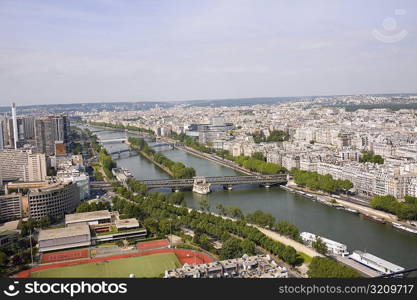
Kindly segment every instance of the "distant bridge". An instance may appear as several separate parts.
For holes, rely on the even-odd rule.
[[[153,147],[151,148],[165,147],[169,147],[173,149],[174,147],[174,143],[164,142],[160,142],[162,143],[155,143],[149,146]]]
[[[95,190],[110,190],[113,188],[112,184],[115,183],[119,182],[117,181],[106,181],[108,182],[102,181],[91,181],[90,184],[90,189]]]
[[[121,154],[125,153],[129,153],[129,156],[134,156],[138,155],[136,151],[135,151],[130,148],[126,149],[118,150],[111,151],[113,152],[108,152],[108,154],[114,156],[112,155],[116,155],[120,158],[121,158]]]
[[[220,176],[204,177],[206,183],[213,185],[218,185],[226,187],[230,187],[234,185],[247,184],[257,184],[267,186],[275,185],[285,183],[287,182],[287,174],[279,174],[275,175],[260,175],[238,176]],[[193,178],[189,179],[169,179],[147,180],[140,181],[149,188],[173,188],[171,189],[189,188],[193,187],[194,183],[194,179]]]
[[[116,139],[103,139],[99,140],[100,145],[101,144],[103,144],[108,143],[106,144],[113,143],[125,143],[127,140],[127,138],[120,138]]]

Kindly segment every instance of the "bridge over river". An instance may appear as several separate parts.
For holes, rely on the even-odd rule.
[[[204,184],[218,185],[226,187],[230,187],[234,185],[247,184],[257,184],[267,186],[275,185],[285,183],[288,181],[287,174],[278,174],[276,175],[259,175],[237,176],[221,176],[199,177],[197,178],[201,181],[203,179],[205,180]],[[168,179],[146,180],[140,181],[149,188],[170,188],[174,189],[187,188],[193,187],[195,183],[195,178],[189,179]]]
[[[181,189],[192,188],[196,185],[201,184],[217,185],[229,188],[230,189],[233,185],[250,184],[256,184],[265,186],[269,186],[282,184],[288,181],[288,174],[278,174],[276,175],[259,175],[237,176],[208,176],[210,177],[199,176],[188,179],[163,179],[141,180],[141,183],[145,185],[149,188],[162,188]],[[94,181],[90,183],[92,188],[97,188],[110,189],[112,184],[118,181],[109,181],[105,182],[101,181]]]

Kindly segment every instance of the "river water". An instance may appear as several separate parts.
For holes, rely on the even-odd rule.
[[[200,195],[190,191],[185,192],[186,205],[192,208],[199,208],[199,200],[205,198],[209,200],[212,212],[218,203],[224,206],[238,206],[246,215],[258,209],[271,214],[279,221],[284,220],[294,224],[302,231],[311,232],[348,245],[349,251],[358,250],[366,251],[394,263],[406,268],[417,267],[417,235],[395,229],[391,226],[373,222],[351,213],[335,209],[294,194],[278,187],[269,188],[249,186],[237,186],[232,190],[224,190],[218,186],[210,195]],[[195,168],[197,175],[213,176],[236,175],[238,172],[179,150],[172,150],[165,147],[155,148],[174,161],[181,161],[187,166]],[[167,174],[143,157],[139,156],[128,156],[128,153],[123,153],[120,158],[114,156],[118,166],[129,169],[137,179],[155,179],[170,178]],[[103,131],[95,133],[101,139],[110,139],[123,137],[125,133],[112,131]],[[105,144],[106,150],[111,151],[126,149],[126,145],[122,143],[115,144]]]

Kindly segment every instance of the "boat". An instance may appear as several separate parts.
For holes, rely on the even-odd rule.
[[[127,168],[122,168],[122,170],[124,174],[126,177],[131,177],[129,178],[133,177],[133,176],[130,170],[126,169]]]
[[[366,219],[376,222],[383,224],[387,224],[386,223],[385,219],[375,216],[367,214],[362,213],[361,215]]]
[[[355,214],[359,214],[359,211],[356,210],[351,208],[346,207],[343,209],[347,211]]]
[[[349,253],[347,249],[347,246],[343,244],[336,241],[331,240],[308,232],[301,232],[300,236],[304,243],[308,245],[309,246],[319,238],[325,243],[327,250],[329,254],[345,256],[347,256]]]
[[[199,194],[207,194],[211,192],[210,188],[211,184],[206,182],[206,178],[201,176],[198,176],[194,177],[194,182],[192,191]]]
[[[398,223],[392,222],[393,227],[406,231],[412,233],[417,234],[417,230],[410,228],[409,228]]]
[[[372,254],[364,252],[358,250],[354,250],[353,253],[348,257],[351,259],[379,272],[383,274],[389,274],[403,271],[404,269],[403,267],[396,265],[390,262],[376,256]]]

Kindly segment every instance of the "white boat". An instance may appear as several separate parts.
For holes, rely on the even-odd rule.
[[[133,177],[133,176],[130,170],[129,170],[125,168],[122,169],[124,174],[125,174],[126,177]]]
[[[349,254],[349,258],[358,262],[368,267],[384,274],[389,274],[402,271],[404,270],[404,268],[400,266],[394,264],[369,253],[364,252],[357,250],[355,250],[350,256]]]
[[[197,176],[195,177],[194,178],[194,182],[192,191],[201,194],[206,194],[210,193],[211,190],[210,189],[211,184],[206,182],[206,178],[202,176]]]
[[[417,230],[410,228],[409,228],[398,223],[393,222],[392,224],[393,226],[394,227],[408,232],[417,234]]]
[[[345,256],[349,254],[348,249],[347,251],[347,246],[343,244],[314,234],[307,232],[301,232],[300,236],[304,243],[308,245],[309,246],[319,238],[324,242],[327,248],[328,253],[331,254]]]

